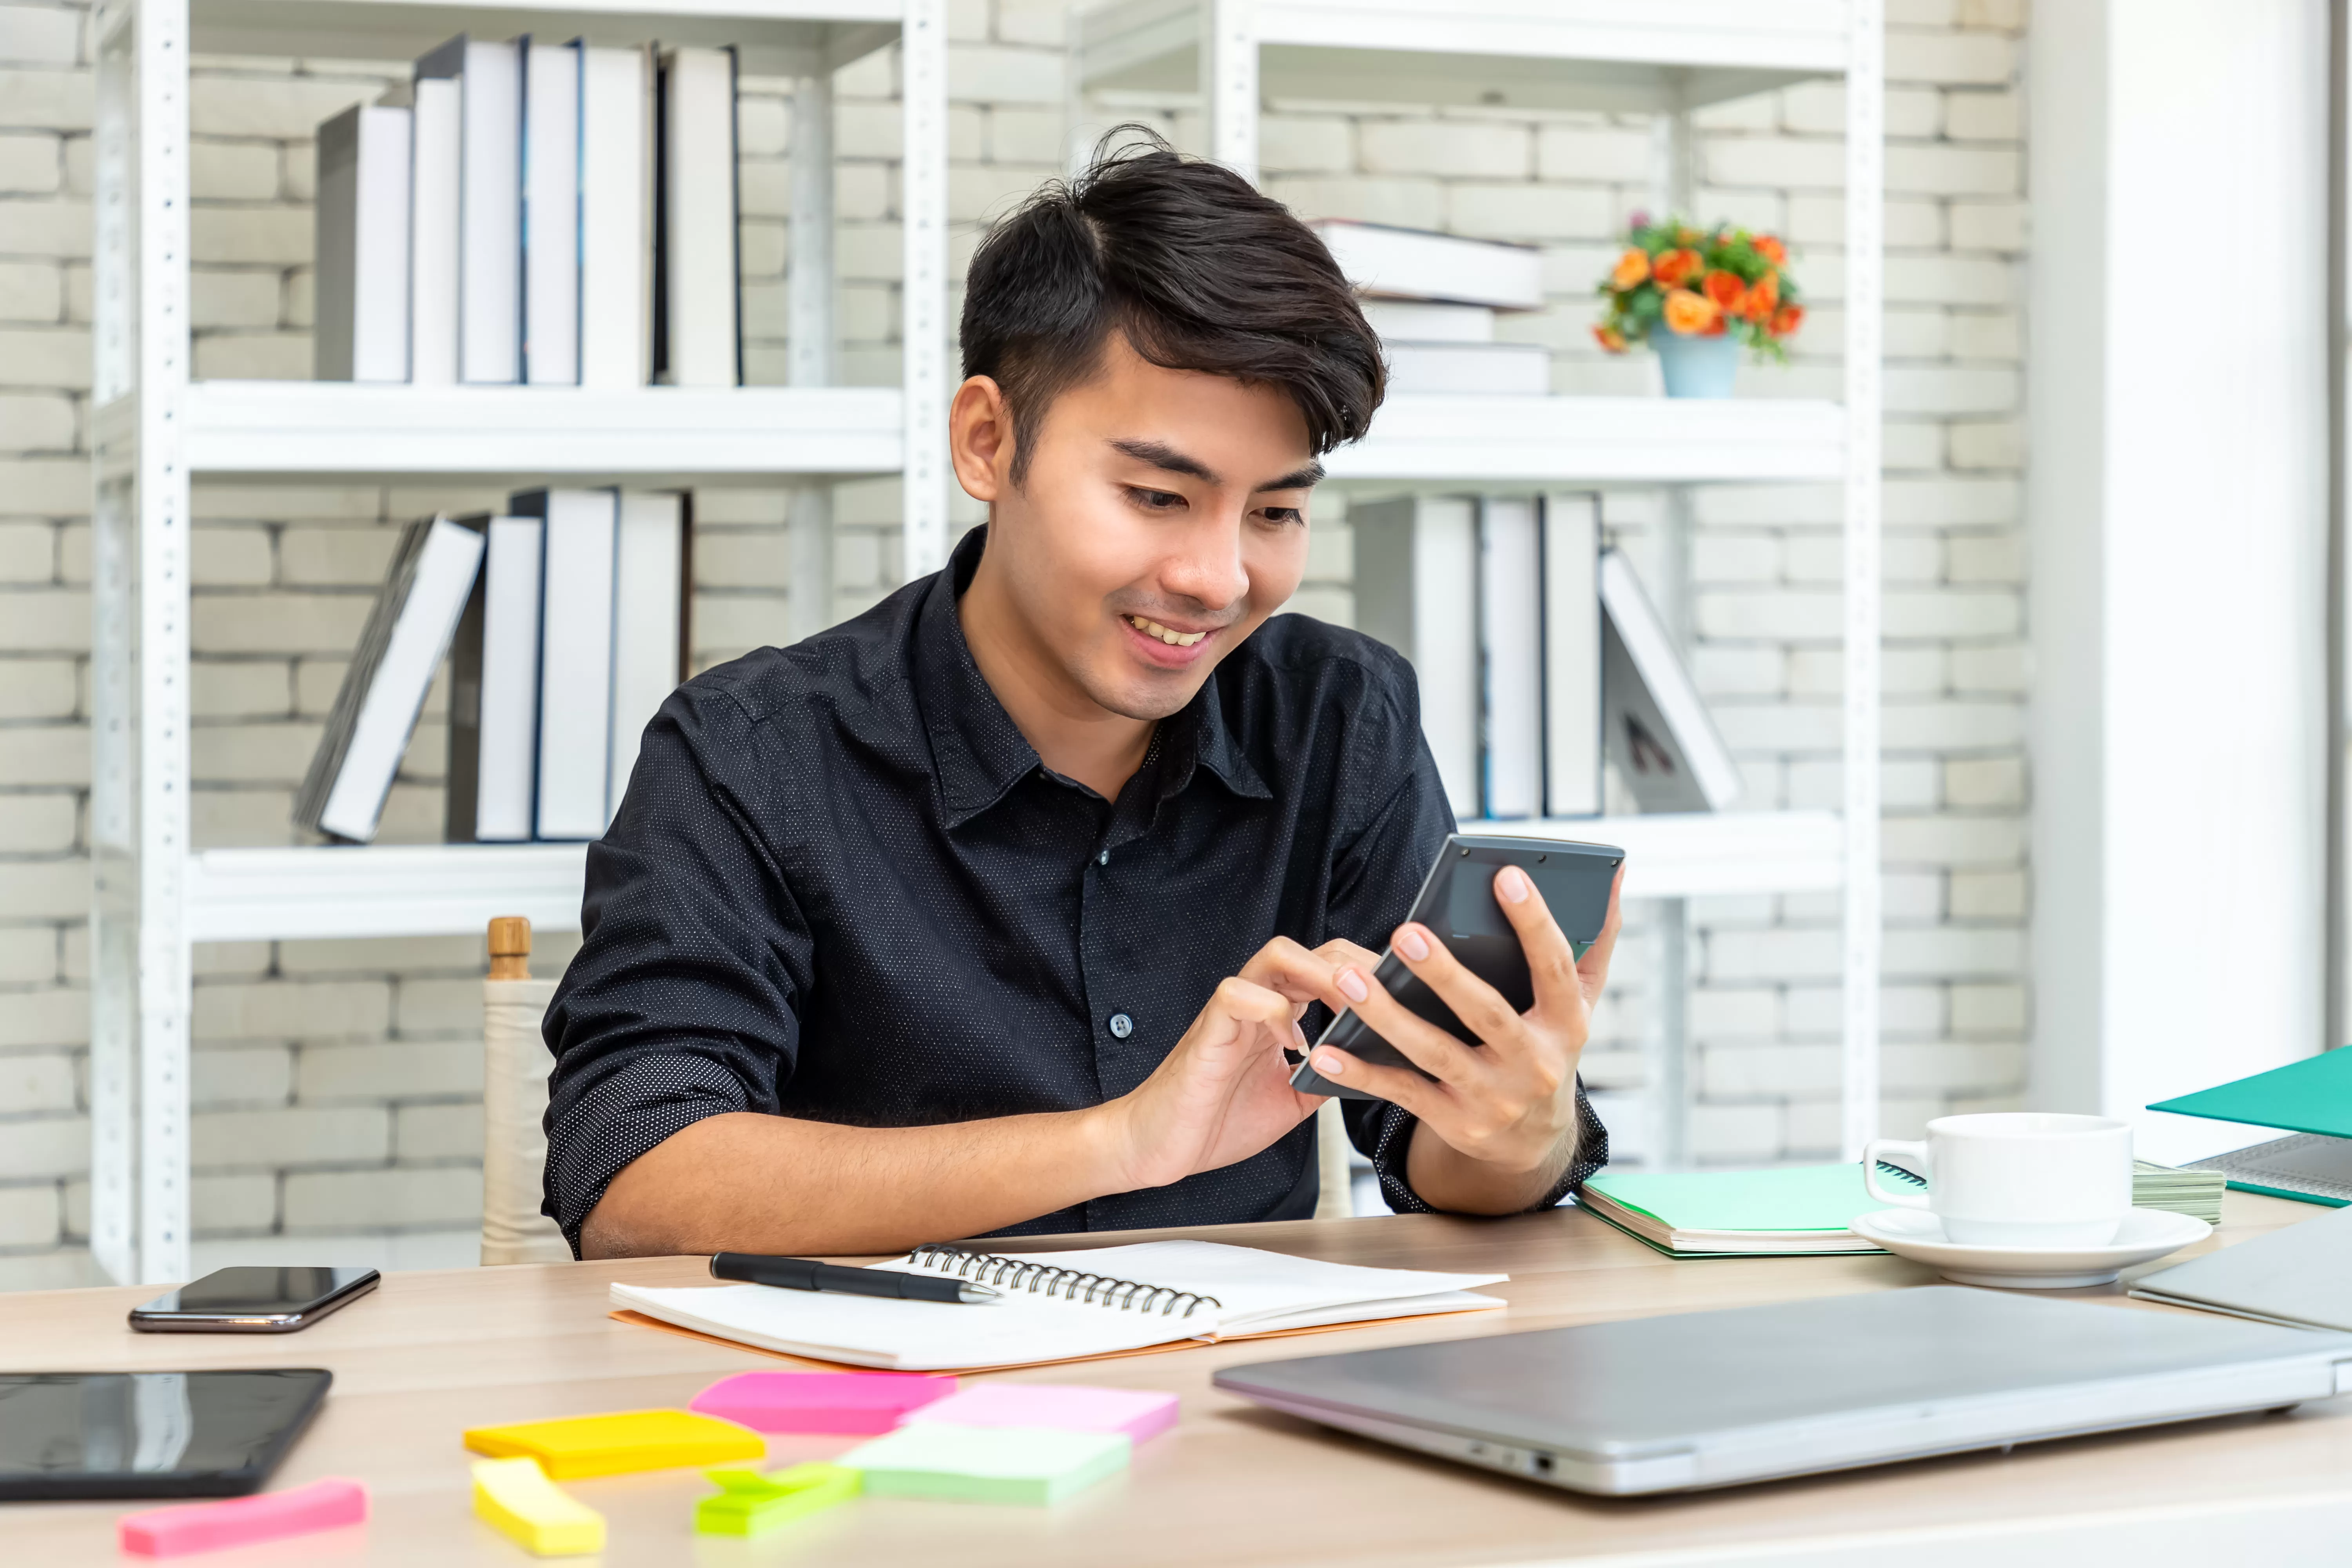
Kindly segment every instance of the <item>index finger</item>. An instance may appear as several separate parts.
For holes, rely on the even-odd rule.
[[[1339,967],[1320,952],[1309,951],[1290,938],[1276,936],[1261,948],[1240,970],[1240,977],[1282,994],[1289,1003],[1299,1005],[1325,998],[1333,985]]]
[[[1574,951],[1531,879],[1518,866],[1507,866],[1496,872],[1493,884],[1496,899],[1517,935],[1528,963],[1536,1009],[1554,1016],[1580,1016],[1587,1005]]]

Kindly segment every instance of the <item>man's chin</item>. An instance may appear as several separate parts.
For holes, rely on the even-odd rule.
[[[1188,705],[1206,680],[1209,669],[1178,671],[1160,680],[1132,680],[1119,683],[1088,682],[1088,696],[1101,708],[1132,721],[1155,721],[1173,716]]]

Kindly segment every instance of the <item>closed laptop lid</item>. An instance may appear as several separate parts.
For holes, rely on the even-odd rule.
[[[2352,1207],[2297,1223],[2137,1279],[2132,1294],[2193,1303],[2251,1317],[2333,1330],[2352,1330]]]
[[[2063,1301],[1955,1287],[1929,1287],[1390,1348],[1235,1367],[1215,1374],[1218,1387],[1302,1414],[1330,1413],[1520,1444],[1605,1462],[1734,1442],[1746,1448],[1783,1427],[1817,1440],[1823,1429],[1969,1405],[2048,1405],[2041,1395],[2171,1374],[2279,1362],[2352,1361],[2352,1338],[2227,1319]]]

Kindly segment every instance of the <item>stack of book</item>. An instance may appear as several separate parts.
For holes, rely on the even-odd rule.
[[[1592,816],[1601,812],[1603,760],[1612,763],[1643,812],[1724,810],[1740,795],[1741,778],[1670,635],[1622,554],[1601,548],[1598,500],[1588,493],[1535,497],[1420,495],[1352,505],[1357,627],[1401,651],[1416,668],[1425,733],[1456,817],[1499,819]]]
[[[403,101],[355,106],[320,127],[315,374],[319,380],[454,384],[736,386],[740,381],[733,51],[721,48],[605,47],[523,37],[498,42],[458,36],[419,59]]]
[[[408,525],[365,627],[295,806],[298,826],[342,840],[373,839],[396,772],[443,658],[451,658],[446,836],[449,842],[593,839],[604,832],[626,787],[645,727],[687,668],[688,495],[595,489],[536,490],[510,497],[508,515],[425,519]]]
[[[1550,391],[1549,351],[1539,344],[1496,342],[1497,313],[1542,309],[1541,253],[1532,247],[1474,240],[1449,235],[1340,220],[1321,220],[1312,226],[1361,296],[1365,316],[1382,339],[1392,393],[1545,395]]]

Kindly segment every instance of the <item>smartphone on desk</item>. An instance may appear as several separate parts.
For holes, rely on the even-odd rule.
[[[1612,846],[1556,839],[1452,835],[1441,848],[1407,918],[1434,931],[1462,965],[1494,987],[1515,1010],[1524,1012],[1533,1005],[1532,978],[1521,943],[1493,890],[1494,876],[1506,866],[1517,866],[1531,880],[1580,959],[1598,937],[1607,918],[1611,891],[1625,851]],[[1400,1005],[1469,1045],[1481,1043],[1436,993],[1419,980],[1391,951],[1383,952],[1374,977]],[[1350,1009],[1339,1015],[1315,1044],[1335,1046],[1369,1063],[1406,1068],[1429,1077]],[[1325,1079],[1311,1068],[1311,1055],[1296,1068],[1289,1083],[1303,1092],[1358,1100],[1378,1099],[1363,1090]]]
[[[130,1327],[142,1331],[277,1333],[297,1331],[377,1287],[381,1277],[374,1268],[320,1267],[238,1267],[220,1269],[131,1310]]]

